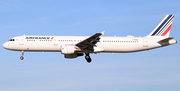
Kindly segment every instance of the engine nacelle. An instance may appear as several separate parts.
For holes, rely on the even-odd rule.
[[[77,58],[79,56],[83,56],[83,53],[76,53],[72,54],[64,54],[64,57],[67,58]]]
[[[74,54],[75,50],[75,46],[69,46],[71,45],[67,46],[69,45],[63,45],[65,46],[61,46],[61,53],[64,54]]]

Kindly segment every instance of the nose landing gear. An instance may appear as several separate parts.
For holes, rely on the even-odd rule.
[[[20,58],[22,61],[24,59],[23,54],[24,56],[24,51],[20,51],[22,52],[21,56],[22,55]]]

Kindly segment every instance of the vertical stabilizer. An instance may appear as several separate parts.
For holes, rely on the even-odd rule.
[[[166,15],[164,18],[155,28],[148,36],[148,37],[152,36],[156,36],[169,37],[170,32],[174,17],[174,15]]]

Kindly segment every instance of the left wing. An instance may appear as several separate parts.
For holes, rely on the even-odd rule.
[[[94,35],[76,44],[76,46],[77,46],[83,50],[93,50],[93,47],[97,45],[94,45],[98,42],[99,42],[100,39],[99,36],[103,35],[105,31],[102,31],[104,32],[94,34]]]

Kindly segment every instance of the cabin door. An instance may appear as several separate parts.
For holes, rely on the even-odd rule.
[[[148,47],[148,40],[149,39],[145,38],[143,40],[143,47]]]
[[[58,45],[58,39],[54,37],[53,42],[54,45]]]
[[[23,39],[19,39],[19,45],[24,45],[24,39],[22,38]]]

